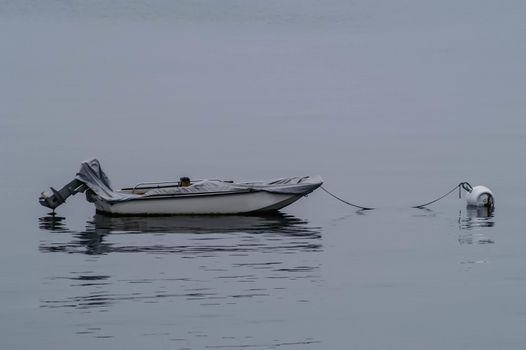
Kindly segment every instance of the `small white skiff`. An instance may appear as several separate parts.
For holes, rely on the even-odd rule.
[[[66,198],[79,192],[85,192],[87,200],[95,204],[97,212],[112,215],[158,215],[233,214],[256,213],[276,211],[294,202],[310,193],[322,185],[323,181],[319,176],[309,176],[280,179],[268,182],[240,182],[213,180],[200,180],[194,181],[184,178],[177,182],[166,182],[142,183],[132,187],[124,188],[119,191],[114,191],[107,176],[102,170],[98,159],[92,159],[81,163],[81,167],[74,180],[69,183],[59,190],[51,188],[51,192],[43,192],[39,200],[40,204],[53,210],[60,205],[65,202]]]

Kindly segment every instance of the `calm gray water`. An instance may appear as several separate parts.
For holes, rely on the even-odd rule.
[[[110,348],[153,349],[524,349],[526,345],[526,233],[522,216],[525,212],[526,88],[526,4],[522,1],[323,1],[128,1],[0,0],[0,210],[2,243],[0,247],[0,348],[5,349]],[[323,175],[328,189],[350,201],[380,209],[360,213],[317,191],[274,216],[147,218],[116,219],[98,216],[81,195],[74,197],[52,217],[37,202],[38,194],[49,186],[62,186],[74,176],[81,160],[97,156],[117,187],[149,180],[168,180],[183,176],[247,180],[311,174]],[[497,196],[494,213],[466,210],[464,202],[453,195],[425,210],[409,209],[445,192],[461,181],[489,186]]]

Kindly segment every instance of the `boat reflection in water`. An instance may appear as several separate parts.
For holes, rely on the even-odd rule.
[[[65,223],[66,218],[55,215],[49,214],[49,215],[42,217],[39,218],[39,229],[55,232],[70,232],[66,226],[66,221]]]
[[[42,241],[40,247],[41,252],[58,252],[96,254],[105,254],[115,252],[152,252],[195,253],[227,251],[241,251],[280,249],[318,250],[322,247],[319,241],[321,237],[320,228],[310,226],[308,222],[290,215],[277,213],[270,215],[186,216],[144,217],[112,217],[96,214],[92,219],[87,221],[85,231],[77,232],[68,230],[64,217],[48,215],[39,219],[39,228],[54,233],[72,232],[74,240],[68,235],[68,241],[62,241],[63,235],[53,235],[53,239]],[[133,235],[133,245],[128,244],[122,235]],[[166,239],[158,238],[159,234],[170,237]],[[247,243],[253,240],[258,240],[257,244]]]
[[[92,221],[88,222],[87,230],[93,229],[99,232],[116,232],[157,233],[192,233],[196,234],[207,233],[232,233],[236,232],[265,233],[274,232],[294,234],[308,233],[312,233],[312,228],[307,227],[308,222],[289,215],[278,213],[271,215],[228,215],[206,216],[199,215],[191,216],[149,216],[143,217],[139,216],[135,217],[114,217],[97,214],[94,216]]]
[[[494,208],[478,207],[468,207],[465,212],[465,216],[463,216],[462,211],[459,214],[459,229],[463,231],[470,231],[459,235],[459,244],[490,244],[495,243],[493,239],[488,238],[483,229],[490,228],[495,226],[494,215]]]

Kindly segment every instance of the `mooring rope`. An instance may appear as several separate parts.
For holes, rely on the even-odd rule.
[[[421,205],[414,206],[411,208],[416,208],[421,209],[442,199],[454,192],[458,187],[459,198],[461,198],[461,189],[463,189],[467,191],[467,192],[471,192],[472,188],[472,186],[467,182],[461,182],[448,192],[445,194],[436,199]]]
[[[416,208],[421,209],[442,199],[446,197],[458,189],[459,197],[461,199],[461,190],[463,189],[467,191],[467,192],[471,192],[473,188],[468,182],[461,182],[449,191],[443,195],[429,202],[420,205],[412,206],[412,208]],[[371,207],[365,207],[354,204],[347,201],[337,196],[330,192],[322,186],[320,188],[328,194],[334,198],[350,206],[363,210],[371,210],[376,209]]]
[[[372,210],[376,208],[363,207],[358,205],[353,204],[338,197],[327,190],[322,186],[320,188],[328,194],[334,198],[350,206],[352,206],[358,208],[362,210]]]

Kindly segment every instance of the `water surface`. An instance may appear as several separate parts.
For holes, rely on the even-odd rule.
[[[0,1],[0,172],[2,240],[0,247],[0,344],[2,348],[60,348],[291,349],[523,349],[526,342],[526,283],[523,222],[526,133],[525,5],[518,1],[483,2],[477,1],[193,1],[4,1]],[[318,191],[273,216],[103,218],[78,194],[52,216],[37,203],[38,194],[49,186],[59,187],[72,179],[82,159],[97,156],[116,187],[147,181],[176,179],[180,177],[254,180],[312,174],[323,175],[327,189],[354,203],[379,208],[374,211],[356,211]],[[496,211],[470,210],[454,194],[426,210],[409,208],[439,196],[461,181],[489,186],[496,195]]]

